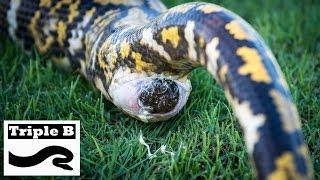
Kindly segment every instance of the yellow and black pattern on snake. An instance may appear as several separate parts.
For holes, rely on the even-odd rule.
[[[22,43],[26,50],[33,45],[42,53],[50,53],[55,62],[64,67],[73,67],[79,69],[86,79],[102,92],[106,98],[130,115],[145,122],[151,122],[165,120],[177,114],[186,102],[191,89],[190,81],[187,76],[192,69],[199,67],[205,67],[221,85],[242,127],[248,150],[254,163],[258,179],[312,179],[312,168],[309,162],[307,146],[304,144],[298,114],[281,71],[272,53],[257,33],[241,18],[229,11],[217,5],[205,3],[189,3],[167,10],[159,0],[121,0],[117,1],[111,0],[37,0],[33,1],[25,0],[0,0],[0,14],[1,29]]]

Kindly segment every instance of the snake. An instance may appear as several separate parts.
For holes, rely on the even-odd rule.
[[[73,168],[67,164],[64,164],[72,161],[74,155],[73,154],[69,149],[59,146],[48,146],[44,148],[43,148],[33,155],[29,156],[18,156],[14,154],[9,151],[9,164],[19,167],[29,167],[34,166],[41,163],[51,156],[58,155],[65,156],[63,157],[57,157],[53,158],[52,163],[54,166],[67,170],[73,170]]]
[[[283,74],[272,52],[258,33],[244,20],[234,13],[216,4],[201,2],[193,2],[180,5],[169,9],[159,0],[0,0],[0,30],[29,52],[35,47],[40,54],[49,54],[54,64],[64,69],[77,71],[107,99],[124,112],[133,117],[144,122],[154,122],[167,120],[179,113],[186,103],[192,89],[188,74],[193,70],[200,67],[205,68],[222,88],[229,103],[242,129],[247,149],[258,179],[312,179],[313,175],[311,162],[302,132],[298,112]]]

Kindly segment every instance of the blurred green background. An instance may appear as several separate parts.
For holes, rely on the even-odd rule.
[[[75,72],[63,72],[53,66],[52,62],[45,57],[34,56],[30,57],[26,56],[18,46],[6,38],[1,37],[0,46],[0,119],[76,119],[81,120],[81,178],[100,178],[123,177],[133,179],[147,178],[156,179],[163,178],[182,179],[211,178],[226,179],[253,179],[253,173],[244,144],[239,126],[224,96],[223,92],[206,71],[202,69],[195,70],[190,76],[192,81],[193,91],[186,106],[179,115],[167,122],[148,124],[141,123],[127,116],[109,102],[105,101],[101,94],[93,89],[86,81]],[[251,24],[262,36],[273,51],[286,77],[294,99],[298,107],[303,129],[313,162],[316,179],[320,179],[320,59],[320,1],[312,0],[299,1],[295,0],[282,1],[278,0],[245,0],[241,1],[231,0],[215,0],[210,2],[218,4],[237,13]],[[148,158],[146,147],[139,143],[139,135],[143,135],[144,139],[156,155],[153,159]],[[190,1],[178,0],[174,1],[167,0],[163,2],[170,7]],[[166,145],[166,150],[174,153],[162,153],[159,149],[162,145]]]

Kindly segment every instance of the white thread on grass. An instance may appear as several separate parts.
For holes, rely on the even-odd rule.
[[[139,139],[139,143],[145,146],[146,146],[148,154],[148,158],[152,159],[152,158],[156,157],[156,155],[158,152],[159,151],[164,154],[168,153],[169,154],[170,154],[172,158],[173,156],[174,158],[175,154],[176,153],[169,151],[166,150],[166,145],[160,145],[162,146],[153,153],[151,153],[150,147],[145,141],[143,136],[141,132],[140,131]]]
[[[139,138],[139,142],[143,145],[146,146],[148,153],[148,157],[151,158],[153,158],[151,157],[155,155],[151,153],[150,146],[144,141],[142,133],[140,132]]]

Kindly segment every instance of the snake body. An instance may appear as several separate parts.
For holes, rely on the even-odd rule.
[[[50,53],[55,63],[65,68],[79,69],[85,78],[103,93],[105,97],[131,116],[146,122],[165,120],[177,114],[188,98],[191,87],[187,75],[192,69],[199,67],[205,67],[223,88],[227,98],[233,109],[243,130],[247,148],[255,167],[258,179],[312,179],[312,168],[309,162],[307,147],[304,143],[297,111],[285,80],[273,54],[253,28],[238,16],[231,12],[217,5],[206,3],[188,3],[168,10],[159,0],[35,0],[0,0],[0,29],[9,34],[11,38],[18,41],[27,51],[34,45],[41,54]],[[136,96],[140,99],[138,103]]]

